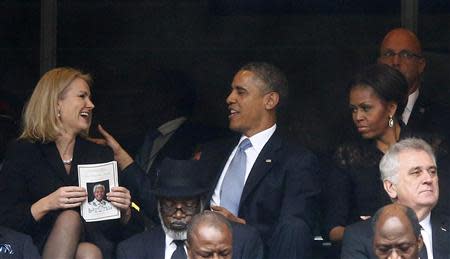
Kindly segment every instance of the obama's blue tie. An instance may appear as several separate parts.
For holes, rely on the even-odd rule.
[[[236,152],[229,166],[224,178],[221,189],[220,201],[220,205],[228,210],[232,213],[237,216],[238,214],[240,200],[244,186],[245,182],[246,164],[247,159],[246,155],[245,150],[252,146],[252,144],[248,138],[246,138],[240,143]]]

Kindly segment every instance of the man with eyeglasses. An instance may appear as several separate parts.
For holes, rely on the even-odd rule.
[[[409,86],[409,94],[406,106],[402,115],[402,120],[406,126],[414,131],[426,131],[437,132],[446,134],[448,129],[447,122],[449,108],[442,104],[436,102],[436,98],[428,95],[422,85],[422,75],[426,66],[426,60],[422,53],[421,43],[413,32],[403,28],[396,28],[387,33],[382,42],[380,48],[380,55],[378,59],[378,63],[386,64],[400,71],[405,77]]]
[[[195,215],[203,211],[205,202],[204,198],[208,190],[208,178],[202,162],[191,160],[174,160],[166,158],[162,162],[157,172],[157,176],[154,187],[151,191],[158,200],[158,211],[161,225],[150,230],[136,235],[124,241],[118,245],[117,252],[117,258],[122,259],[126,258],[133,259],[145,258],[186,259],[187,255],[186,241],[187,237],[187,226]],[[255,258],[263,258],[263,245],[260,237],[256,230],[246,225],[231,222],[232,226],[233,243],[232,252],[234,259]]]

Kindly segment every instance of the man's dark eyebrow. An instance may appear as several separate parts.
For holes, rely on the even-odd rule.
[[[238,90],[242,90],[247,91],[247,89],[246,88],[242,86],[236,85],[237,86],[232,86],[232,88]]]

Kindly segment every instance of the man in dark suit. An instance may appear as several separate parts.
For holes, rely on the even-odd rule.
[[[0,258],[23,259],[36,259],[41,258],[36,247],[35,247],[30,236],[20,233],[5,227],[0,227]]]
[[[386,64],[400,71],[405,77],[409,85],[408,100],[402,115],[402,120],[407,127],[416,131],[421,131],[447,134],[448,126],[448,118],[449,107],[443,103],[438,101],[438,97],[430,95],[430,91],[422,86],[422,77],[426,64],[426,60],[422,52],[421,43],[413,32],[403,28],[397,28],[388,32],[382,42],[380,48],[380,55],[377,62]]]
[[[187,235],[187,226],[194,216],[202,211],[205,203],[204,196],[208,190],[207,179],[205,172],[203,163],[195,160],[178,160],[166,159],[162,161],[158,174],[158,178],[152,191],[158,200],[158,209],[161,226],[158,226],[149,231],[138,234],[124,241],[118,245],[117,252],[117,258],[121,259],[126,258],[134,259],[143,258],[186,258],[186,246],[185,242]],[[248,226],[240,224],[233,224],[232,227],[234,243],[233,248],[233,258],[237,259],[252,258],[263,258],[263,245],[257,231]]]
[[[229,111],[229,128],[240,135],[233,139],[211,143],[202,150],[201,160],[210,161],[212,178],[212,189],[209,195],[211,209],[222,214],[231,220],[253,226],[259,231],[263,239],[269,258],[310,258],[313,226],[317,203],[316,199],[320,191],[316,176],[317,166],[315,155],[300,146],[290,144],[283,139],[276,124],[277,118],[277,108],[284,102],[288,92],[286,76],[277,68],[268,63],[250,63],[241,68],[236,74],[231,85],[231,92],[226,100]]]
[[[397,204],[390,204],[383,207],[376,212],[372,220],[372,226],[374,233],[373,249],[378,259],[391,258],[414,259],[419,259],[419,252],[423,245],[423,241],[421,235],[421,227],[417,218],[413,210],[405,206]]]
[[[421,234],[424,242],[424,246],[420,252],[420,258],[448,259],[450,255],[450,231],[448,231],[449,218],[432,211],[437,202],[439,194],[438,180],[435,156],[431,148],[425,141],[414,138],[405,139],[393,145],[383,157],[380,163],[381,178],[383,182],[384,188],[394,203],[410,207],[416,214],[422,228]],[[372,249],[373,231],[368,220],[347,226],[344,236],[341,258],[346,259],[355,259],[376,258]]]
[[[167,157],[180,160],[193,158],[199,150],[199,146],[204,143],[221,134],[218,130],[194,121],[193,122],[192,115],[196,101],[196,96],[195,85],[192,79],[181,71],[168,69],[151,70],[150,74],[151,76],[146,85],[142,93],[138,96],[141,115],[139,115],[139,119],[145,127],[147,132],[144,139],[139,139],[140,147],[135,157],[135,161],[143,170],[148,178],[145,182],[154,183],[156,176],[156,169],[160,164],[163,159]],[[151,214],[152,210],[147,206],[154,206],[148,202],[142,202],[136,201],[148,218],[152,219],[153,223],[158,224],[158,216]],[[152,189],[149,184],[142,189]]]
[[[136,163],[154,180],[155,176],[154,171],[159,164],[166,156],[175,159],[191,159],[197,146],[201,140],[201,134],[204,132],[201,126],[192,122],[190,118],[194,108],[196,100],[196,93],[193,81],[181,71],[165,69],[150,70],[150,79],[146,82],[141,94],[137,95],[140,114],[138,116],[142,124],[146,129],[147,133],[144,140],[140,138],[139,143],[140,148],[137,153],[135,159]]]

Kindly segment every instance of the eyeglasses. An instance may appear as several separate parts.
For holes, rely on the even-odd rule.
[[[199,202],[196,200],[190,200],[182,201],[170,200],[162,199],[160,202],[162,212],[167,215],[172,215],[176,213],[179,209],[180,211],[187,215],[193,215],[197,213],[198,212]],[[177,205],[181,205],[180,207]]]
[[[424,57],[413,52],[407,50],[403,50],[397,53],[391,50],[387,50],[381,54],[381,58],[391,58],[397,55],[401,59],[406,59],[410,60],[414,58],[417,58],[420,59]]]

